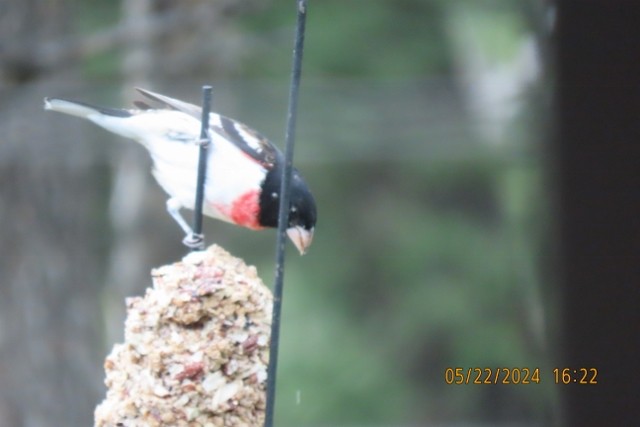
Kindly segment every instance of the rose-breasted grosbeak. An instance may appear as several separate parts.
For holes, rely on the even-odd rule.
[[[187,239],[193,236],[193,232],[179,212],[182,207],[194,209],[201,122],[201,107],[142,89],[136,89],[143,95],[161,106],[155,109],[143,102],[135,102],[137,109],[104,108],[81,102],[58,98],[45,98],[45,109],[56,111],[84,118],[112,132],[140,143],[149,151],[153,161],[153,174],[160,185],[170,196],[167,202],[167,210],[187,234]],[[284,157],[278,149],[264,137],[244,124],[211,112],[209,132],[211,143],[208,149],[208,165],[204,191],[203,214],[251,229],[277,227],[281,178]],[[291,184],[290,209],[287,234],[299,251],[303,255],[312,241],[317,216],[315,201],[299,172],[294,167]]]

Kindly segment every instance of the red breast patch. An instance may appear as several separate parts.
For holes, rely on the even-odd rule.
[[[259,224],[259,219],[260,207],[259,202],[260,190],[251,190],[245,193],[244,193],[234,200],[230,206],[216,206],[221,212],[229,217],[235,224],[255,230],[265,228]]]

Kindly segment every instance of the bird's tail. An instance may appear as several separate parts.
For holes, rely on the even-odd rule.
[[[92,116],[99,115],[124,118],[133,116],[129,110],[122,109],[101,107],[82,102],[58,98],[44,98],[44,109],[63,113],[83,118],[91,119]]]
[[[198,138],[200,126],[198,119],[192,118],[181,112],[167,109],[153,110],[134,110],[101,107],[82,102],[60,98],[44,98],[44,110],[51,110],[86,119],[111,132],[126,138],[135,140],[146,146],[153,140],[161,140],[166,139],[168,135],[175,134],[179,135],[186,134],[194,139]]]

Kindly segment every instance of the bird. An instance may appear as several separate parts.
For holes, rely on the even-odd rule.
[[[132,109],[104,107],[65,98],[49,97],[44,99],[44,109],[84,118],[113,133],[140,143],[150,154],[153,164],[152,173],[158,183],[169,196],[165,206],[168,212],[185,233],[184,243],[191,246],[201,241],[181,215],[181,208],[194,209],[197,180],[198,149],[203,142],[200,137],[202,107],[140,88],[135,88],[146,100],[135,101]],[[285,159],[281,151],[263,135],[239,121],[211,112],[209,118],[209,137],[210,145],[206,151],[208,164],[204,187],[203,215],[254,230],[277,228],[282,175]],[[289,215],[286,233],[301,255],[305,254],[312,242],[317,219],[316,202],[307,184],[295,166],[291,174]]]

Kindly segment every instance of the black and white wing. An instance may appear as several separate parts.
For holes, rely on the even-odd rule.
[[[210,113],[210,131],[214,132],[232,143],[251,158],[267,169],[272,169],[282,154],[267,138],[248,126],[238,121],[215,113]],[[200,120],[202,115],[202,111],[201,107],[159,94],[140,88],[135,89],[146,97],[170,109],[180,111]],[[135,104],[149,108],[146,104],[139,102]]]

